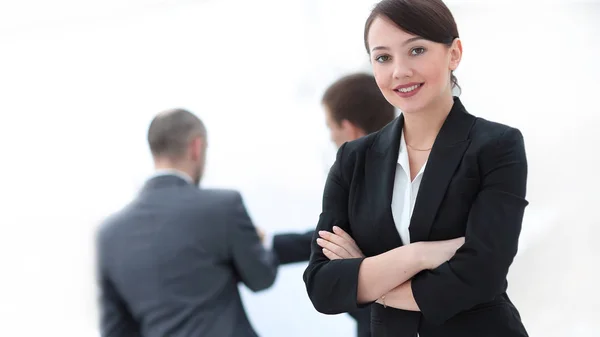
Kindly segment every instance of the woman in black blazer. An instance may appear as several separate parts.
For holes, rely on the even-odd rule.
[[[516,253],[524,210],[528,203],[525,198],[527,173],[527,164],[522,135],[517,129],[475,117],[467,112],[460,100],[452,95],[452,89],[458,85],[453,74],[461,60],[462,48],[452,14],[440,0],[384,0],[375,7],[365,26],[365,42],[379,88],[389,101],[404,113],[378,132],[345,144],[340,148],[327,180],[323,198],[323,208],[317,227],[320,237],[313,242],[310,262],[303,276],[309,296],[318,311],[328,314],[343,313],[373,303],[371,321],[373,336],[414,337],[494,336],[511,337],[527,336],[518,312],[507,296],[506,275]]]

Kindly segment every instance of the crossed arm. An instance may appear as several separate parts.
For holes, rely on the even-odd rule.
[[[303,275],[309,297],[317,311],[327,314],[335,314],[352,311],[366,306],[380,298],[421,271],[430,267],[431,259],[425,258],[429,252],[430,244],[425,242],[401,246],[376,256],[365,257],[360,254],[348,258],[330,259],[315,240],[313,240],[309,264]],[[348,216],[348,184],[343,175],[344,171],[350,171],[351,167],[344,167],[342,161],[345,145],[343,145],[338,152],[336,162],[330,171],[325,188],[323,199],[323,208],[317,227],[317,232],[332,232],[334,226],[340,227],[351,235]],[[446,261],[455,252],[457,247],[455,242],[446,242],[436,248],[436,257],[445,257],[442,261]],[[451,252],[449,256],[444,255]]]
[[[525,199],[527,164],[522,136],[517,129],[508,129],[505,133],[482,149],[480,156],[481,188],[471,208],[466,225],[465,242],[449,260],[433,268],[428,268],[404,281],[396,279],[397,283],[386,292],[384,298],[378,297],[377,302],[403,310],[421,311],[425,317],[433,323],[440,324],[457,314],[478,304],[488,302],[502,292],[508,270],[517,251],[519,237],[524,210],[528,203]],[[321,236],[325,241],[338,247],[322,246],[323,240],[316,244],[326,249],[322,253],[332,261],[340,259],[355,259],[346,246],[354,241],[349,236],[340,241],[344,233],[332,231]]]
[[[341,259],[360,258],[365,256],[350,235],[337,226],[333,226],[333,232],[321,231],[319,233],[320,238],[317,239],[317,244],[323,248],[323,253],[331,260]],[[375,302],[387,306],[399,309],[413,311],[420,311],[412,293],[411,279],[400,284],[385,294],[378,298]],[[436,261],[427,262],[425,254],[418,257],[422,259],[421,270],[426,269],[426,265],[431,263],[435,264]],[[464,239],[454,240],[454,245],[458,248],[464,241]]]

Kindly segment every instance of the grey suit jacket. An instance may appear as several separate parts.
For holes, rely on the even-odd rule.
[[[122,210],[107,219],[100,229],[97,238],[101,316],[101,336],[106,337],[257,337],[245,313],[238,289],[239,280],[255,292],[273,285],[277,270],[277,261],[272,253],[264,249],[238,192],[223,190],[202,190],[175,176],[168,175],[156,177],[148,181],[137,198]]]

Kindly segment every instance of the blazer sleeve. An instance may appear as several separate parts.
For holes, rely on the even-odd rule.
[[[355,310],[365,306],[357,303],[358,278],[359,268],[364,258],[329,260],[322,251],[314,239],[311,243],[311,252],[309,264],[304,273],[303,277],[309,297],[317,311],[326,314],[336,314]],[[352,235],[349,224],[348,213],[349,184],[346,183],[342,174],[344,170],[344,150],[347,144],[343,144],[338,151],[335,162],[331,168],[327,178],[323,195],[322,213],[320,215],[316,230],[317,232],[321,230],[331,231],[335,224]]]
[[[465,242],[452,259],[435,269],[421,272],[412,279],[412,291],[416,302],[425,318],[433,323],[442,323],[453,316],[478,304],[493,300],[498,294],[502,293],[509,268],[517,252],[519,238],[525,208],[528,203],[525,198],[527,174],[527,163],[522,134],[517,129],[509,128],[498,139],[483,147],[478,160],[482,174],[482,185],[469,213],[466,227]]]
[[[238,192],[234,192],[233,204],[229,214],[228,225],[228,243],[237,276],[250,290],[255,291],[263,290],[271,286],[276,279],[278,264],[277,260],[272,251],[265,249],[247,212],[240,194]]]
[[[100,238],[97,238],[96,246],[97,257],[96,276],[99,287],[100,321],[100,335],[103,337],[141,337],[141,335],[138,324],[130,312],[123,298],[121,297],[113,283],[112,283],[104,266],[105,257],[103,255],[107,253],[106,248],[101,248]]]
[[[273,250],[276,254],[281,265],[282,264],[287,264],[299,262],[308,261],[311,253],[311,244],[315,232],[312,230],[305,233],[288,233],[278,234],[273,236]]]

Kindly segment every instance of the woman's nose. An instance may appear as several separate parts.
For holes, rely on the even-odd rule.
[[[411,68],[406,62],[402,60],[397,60],[399,61],[394,62],[394,66],[393,75],[394,79],[398,79],[407,78],[412,76],[413,72]]]

